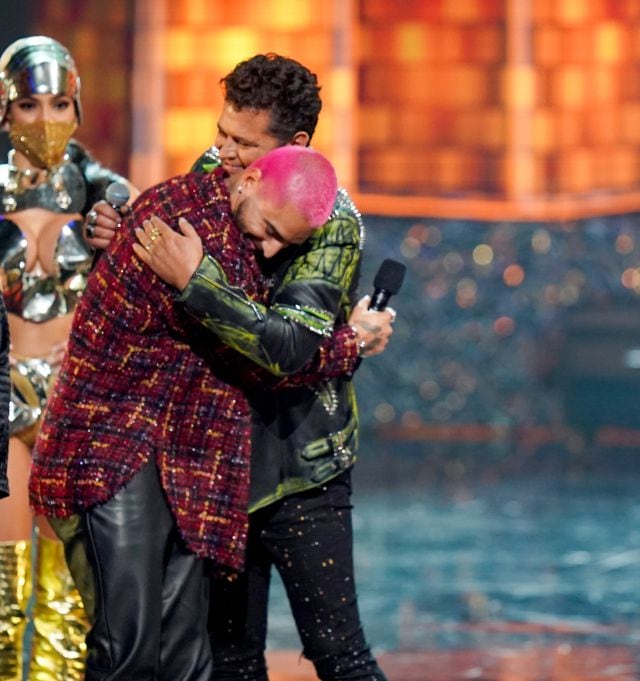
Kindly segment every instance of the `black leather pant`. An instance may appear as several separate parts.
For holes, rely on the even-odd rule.
[[[87,637],[88,653],[85,681],[210,681],[212,674],[211,654],[206,629],[208,586],[204,562],[188,552],[178,534],[174,520],[166,502],[155,463],[151,461],[107,503],[92,508],[78,518],[73,526],[55,520],[54,527],[65,544],[65,551],[70,568],[85,603],[92,627]]]
[[[237,581],[213,580],[212,585],[210,627],[216,681],[268,681],[264,652],[266,643],[268,595],[272,565],[276,567],[283,581],[306,656],[312,662],[321,681],[387,681],[366,643],[359,615],[354,579],[349,472],[319,488],[294,495],[251,514],[246,570]]]

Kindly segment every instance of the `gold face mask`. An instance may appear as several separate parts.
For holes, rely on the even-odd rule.
[[[12,123],[9,132],[10,141],[15,149],[23,154],[37,167],[48,169],[55,167],[62,162],[67,144],[71,136],[77,127],[77,122],[55,122],[46,120],[29,123]]]

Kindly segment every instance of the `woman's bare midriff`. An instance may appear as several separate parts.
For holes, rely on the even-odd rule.
[[[54,362],[67,342],[69,336],[73,315],[69,314],[39,323],[27,321],[13,314],[8,314],[11,344],[11,355],[18,357],[32,357],[44,359],[50,362]]]

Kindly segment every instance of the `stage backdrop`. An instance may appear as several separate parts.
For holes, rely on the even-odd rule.
[[[640,345],[634,320],[640,284],[637,256],[640,171],[640,5],[635,2],[604,3],[579,0],[454,0],[387,2],[383,0],[248,0],[240,5],[219,0],[115,0],[107,4],[93,0],[42,0],[26,4],[27,15],[12,13],[16,29],[50,34],[71,47],[81,71],[86,122],[77,134],[102,160],[131,175],[141,186],[188,169],[193,159],[213,141],[221,96],[218,80],[237,62],[258,52],[275,51],[298,59],[318,73],[325,105],[314,144],[335,160],[342,181],[356,198],[368,225],[364,291],[379,260],[390,252],[409,265],[406,288],[396,302],[401,313],[388,355],[364,364],[358,377],[364,426],[383,442],[415,442],[437,449],[466,443],[511,451],[514,442],[533,448],[560,446],[578,456],[588,443],[633,444],[640,417],[634,404]]]

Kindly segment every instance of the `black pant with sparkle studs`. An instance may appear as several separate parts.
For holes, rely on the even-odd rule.
[[[318,488],[286,498],[251,514],[246,570],[238,581],[213,580],[209,626],[214,659],[214,678],[218,681],[264,681],[268,679],[264,654],[267,630],[267,610],[271,568],[275,566],[283,581],[306,657],[312,662],[321,681],[386,681],[365,640],[357,605],[352,555],[351,492],[350,478],[348,472]]]

